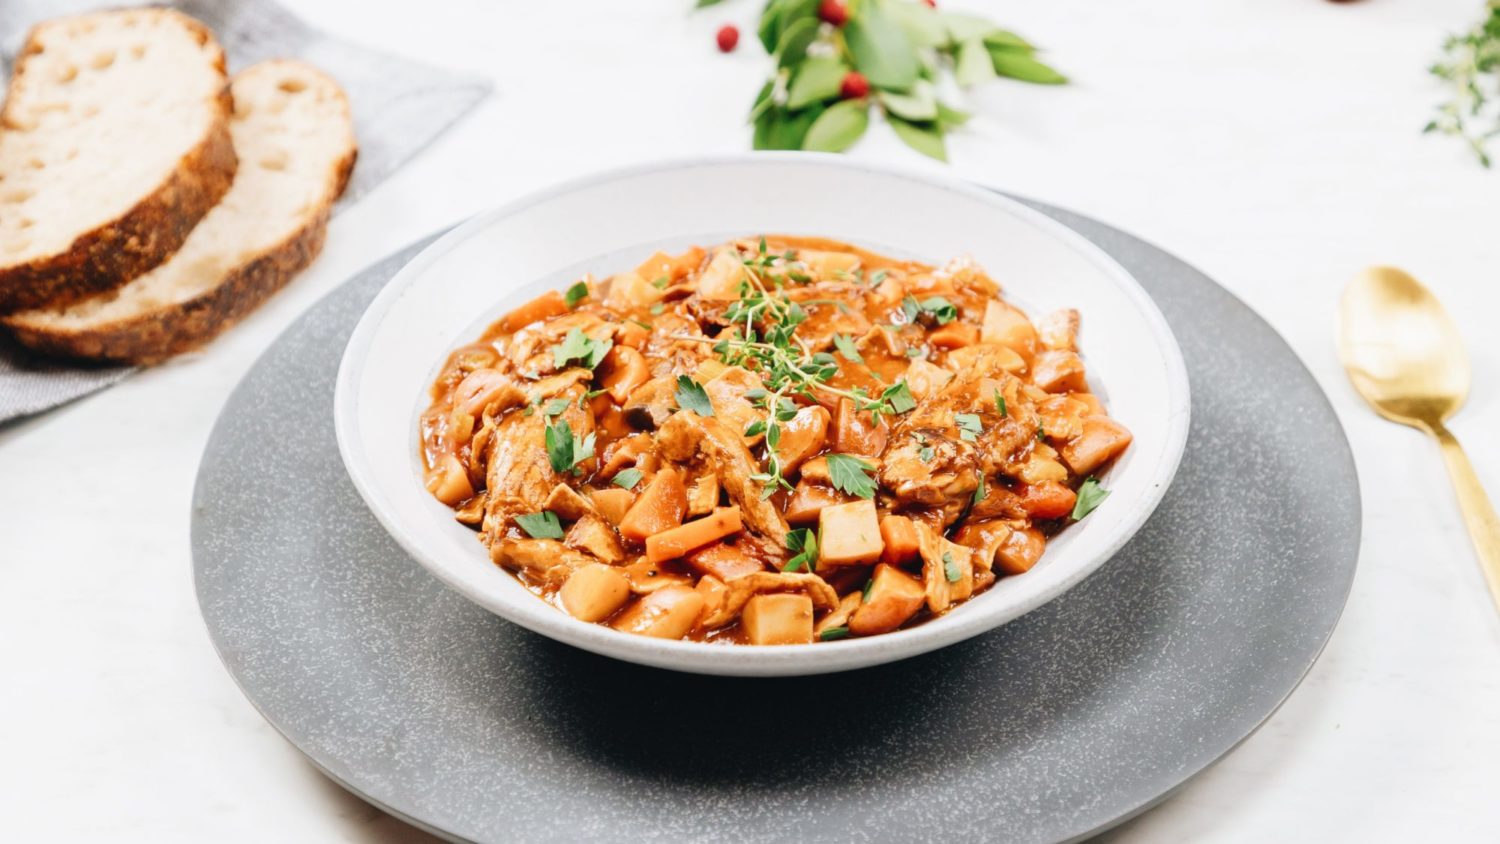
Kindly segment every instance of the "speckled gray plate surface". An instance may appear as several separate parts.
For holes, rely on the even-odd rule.
[[[332,427],[332,384],[346,339],[367,302],[422,243],[371,267],[310,310],[267,351],[230,398],[206,449],[194,497],[193,544],[197,593],[210,636],[233,677],[266,718],[333,778],[369,801],[441,835],[485,841],[696,840],[1063,840],[1095,833],[1158,802],[1248,736],[1298,684],[1332,631],[1351,585],[1359,542],[1359,489],[1347,441],[1325,397],[1291,350],[1259,317],[1205,276],[1148,244],[1086,218],[1037,205],[1106,249],[1138,278],[1160,305],[1184,351],[1193,387],[1192,431],[1178,476],[1158,511],[1121,554],[1068,594],[993,632],[923,657],[852,673],[787,679],[736,679],[678,674],[612,661],[530,634],[448,591],[402,552],[366,510],[342,469]],[[1264,413],[1264,396],[1275,393],[1279,411]]]

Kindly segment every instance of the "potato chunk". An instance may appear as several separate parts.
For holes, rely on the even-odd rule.
[[[742,261],[731,249],[725,249],[717,253],[698,278],[698,292],[701,297],[708,300],[733,301],[738,299],[740,285],[746,278],[747,272]]]
[[[824,507],[819,516],[819,566],[865,565],[875,562],[880,556],[883,546],[875,504],[871,499]]]
[[[923,585],[911,576],[892,566],[881,564],[876,567],[872,579],[868,597],[850,616],[848,626],[854,635],[872,635],[888,632],[899,627],[917,613],[925,601],[925,591]]]
[[[1101,414],[1084,417],[1080,435],[1064,445],[1061,450],[1061,456],[1071,470],[1078,475],[1087,475],[1122,452],[1132,442],[1132,436],[1128,430],[1110,417]]]
[[[673,585],[647,594],[621,613],[611,626],[619,631],[667,639],[680,639],[688,633],[697,621],[705,606],[704,596],[693,587],[685,585]]]
[[[627,577],[617,568],[600,563],[594,563],[583,567],[572,573],[559,591],[559,595],[563,608],[572,616],[586,622],[596,622],[604,620],[624,605],[632,593]]]
[[[608,306],[618,311],[628,311],[653,304],[661,299],[664,293],[636,271],[631,270],[615,275],[609,282],[609,288],[606,300]]]
[[[750,644],[803,644],[812,642],[813,628],[813,605],[810,596],[798,593],[759,594],[749,599],[742,612],[741,623]]]
[[[1033,382],[1042,389],[1050,393],[1069,392],[1088,392],[1088,387],[1084,365],[1078,355],[1072,351],[1048,350],[1037,355],[1033,363]]]
[[[805,461],[820,451],[825,443],[831,418],[829,412],[821,406],[813,405],[798,410],[794,417],[783,425],[776,451],[784,474],[793,472]]]
[[[995,343],[1009,347],[1024,357],[1029,358],[1034,354],[1038,343],[1038,337],[1034,326],[1022,312],[997,300],[989,300],[986,305],[981,331],[982,342]]]

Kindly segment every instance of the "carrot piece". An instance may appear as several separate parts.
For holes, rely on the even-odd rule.
[[[689,567],[707,577],[711,576],[726,583],[741,577],[766,570],[762,562],[746,553],[742,548],[723,542],[714,542],[690,553],[684,559]]]
[[[626,322],[619,325],[616,329],[616,348],[625,347],[640,349],[647,343],[650,337],[648,330],[634,322]]]
[[[1029,485],[1021,492],[1022,498],[1020,505],[1031,517],[1038,519],[1051,519],[1063,517],[1071,513],[1076,502],[1076,493],[1062,484],[1054,481],[1045,481]]]
[[[514,332],[534,322],[567,313],[568,309],[562,294],[555,290],[550,290],[507,314],[499,320],[499,327],[506,332]]]
[[[896,515],[886,515],[880,523],[880,532],[885,545],[879,562],[891,565],[901,565],[915,558],[919,551],[918,539],[914,523],[907,517]]]
[[[709,515],[656,534],[647,537],[645,541],[647,559],[654,563],[681,557],[688,552],[740,531],[742,527],[741,515],[738,506],[717,509]]]
[[[642,543],[649,537],[680,525],[686,509],[686,491],[681,475],[676,469],[667,468],[658,472],[620,522],[619,530],[623,537]]]
[[[929,345],[939,348],[956,348],[976,344],[980,337],[980,331],[975,325],[953,321],[935,330],[928,335],[927,340]]]

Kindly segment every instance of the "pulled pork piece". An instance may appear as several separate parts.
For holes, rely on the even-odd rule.
[[[505,538],[513,516],[534,513],[546,509],[550,496],[564,478],[551,467],[545,438],[548,425],[566,421],[575,437],[582,440],[595,430],[592,411],[578,406],[577,399],[583,395],[584,387],[574,384],[561,394],[569,400],[568,409],[551,421],[541,412],[528,416],[518,411],[509,413],[496,427],[494,435],[490,438],[486,482],[486,510],[482,525],[482,539],[489,544]]]
[[[972,549],[947,540],[925,523],[917,522],[919,552],[923,562],[923,580],[929,610],[935,614],[943,613],[954,603],[968,599],[974,591],[974,566]]]
[[[839,597],[833,588],[817,574],[802,572],[758,572],[727,582],[723,601],[715,612],[703,619],[702,623],[705,628],[721,627],[735,620],[751,597],[758,593],[804,591],[811,599],[816,608],[830,610],[839,606]]]
[[[610,565],[619,564],[626,556],[620,540],[614,529],[598,515],[589,514],[580,518],[568,529],[564,538],[564,545],[587,553]]]
[[[568,548],[558,541],[549,539],[503,539],[490,545],[490,556],[492,561],[513,570],[523,570],[534,579],[552,586],[560,586],[571,573],[587,565],[600,562],[592,556]]]
[[[784,546],[788,525],[772,502],[761,499],[761,485],[750,477],[760,469],[737,431],[733,433],[715,419],[702,417],[689,411],[675,413],[658,431],[658,443],[665,458],[678,462],[687,462],[699,456],[710,465],[732,500],[740,507],[743,520],[752,531],[772,541],[779,547]]]

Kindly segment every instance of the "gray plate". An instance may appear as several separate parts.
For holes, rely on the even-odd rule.
[[[213,432],[198,476],[192,536],[198,597],[211,637],[232,676],[267,719],[329,775],[362,798],[434,832],[476,840],[803,840],[1070,839],[1101,830],[1153,805],[1250,735],[1299,683],[1331,633],[1350,589],[1359,543],[1359,489],[1348,445],[1327,400],[1291,350],[1258,316],[1213,282],[1167,253],[1092,220],[1038,205],[1100,245],[1134,273],[1162,308],[1183,348],[1191,376],[1193,427],[1181,470],[1159,510],[1120,555],[1068,594],[990,634],[905,662],[835,676],[745,680],[685,675],[615,662],[561,645],[509,624],[446,589],[404,554],[367,512],[341,466],[332,426],[332,386],[345,341],[368,301],[421,244],[383,261],[336,290],[288,329],[235,390]]]

